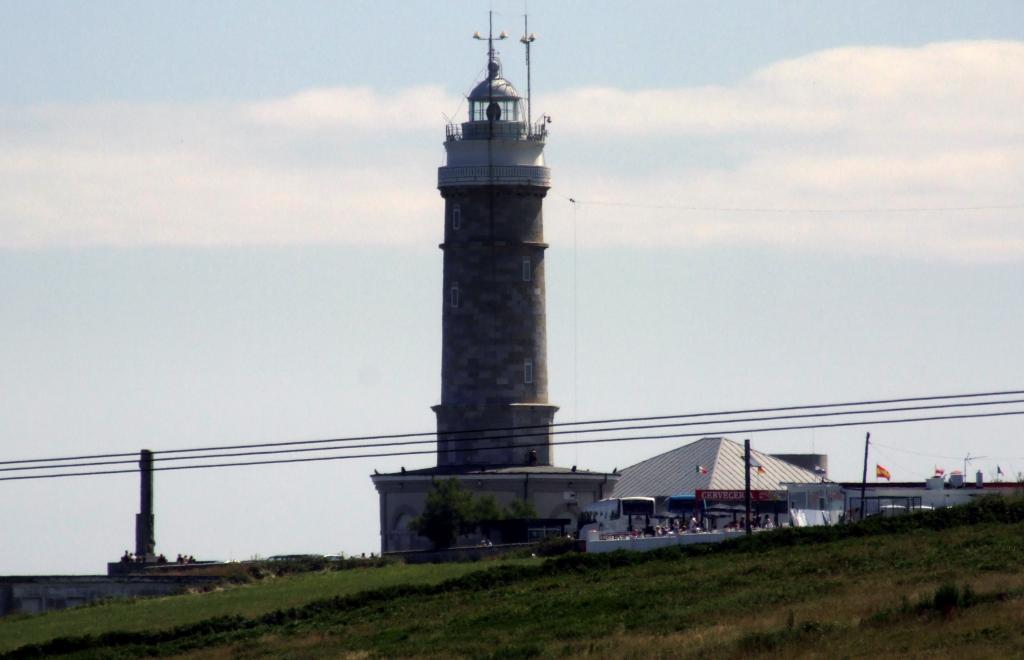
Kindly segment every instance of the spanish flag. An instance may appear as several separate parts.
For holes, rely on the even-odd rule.
[[[887,480],[891,480],[891,474],[889,470],[882,466],[876,463],[876,478],[883,478]]]

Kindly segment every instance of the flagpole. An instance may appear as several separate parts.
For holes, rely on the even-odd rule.
[[[866,483],[868,459],[868,451],[870,436],[870,432],[867,432],[865,440],[864,458],[861,493],[860,520],[864,520],[866,505],[865,497],[866,495]]]

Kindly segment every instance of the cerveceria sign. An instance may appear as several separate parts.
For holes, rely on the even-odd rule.
[[[745,491],[741,490],[696,490],[695,495],[697,500],[704,501],[727,502],[743,502],[745,499]],[[786,491],[762,490],[751,490],[750,492],[752,501],[784,501],[786,498]]]

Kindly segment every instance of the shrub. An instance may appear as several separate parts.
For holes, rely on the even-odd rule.
[[[946,618],[950,618],[957,609],[969,608],[978,603],[979,599],[976,593],[970,585],[966,585],[961,589],[952,583],[946,583],[937,588],[930,603],[926,601],[923,604],[925,608],[930,608],[941,613]]]
[[[949,617],[959,604],[961,595],[957,585],[947,583],[937,588],[932,601],[932,607],[936,610],[941,612],[944,616]]]
[[[738,641],[738,645],[745,653],[752,654],[769,653],[776,652],[783,647],[794,644],[806,647],[818,641],[826,638],[835,628],[832,624],[811,621],[807,621],[795,626],[787,620],[787,626],[778,630],[759,632],[751,632],[741,637]]]
[[[552,557],[576,551],[576,541],[571,538],[560,536],[551,536],[541,540],[535,547],[535,551],[538,556],[545,557]]]

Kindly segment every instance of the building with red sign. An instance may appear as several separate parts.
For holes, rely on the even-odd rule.
[[[744,508],[744,494],[745,486],[743,444],[724,437],[706,437],[635,464],[621,471],[621,476],[614,489],[614,497],[654,497],[658,514],[687,516],[695,514],[713,529],[736,520]],[[787,519],[787,483],[820,483],[826,475],[827,456],[814,454],[775,456],[752,450],[750,480],[753,512],[759,516],[770,515],[777,525]]]

